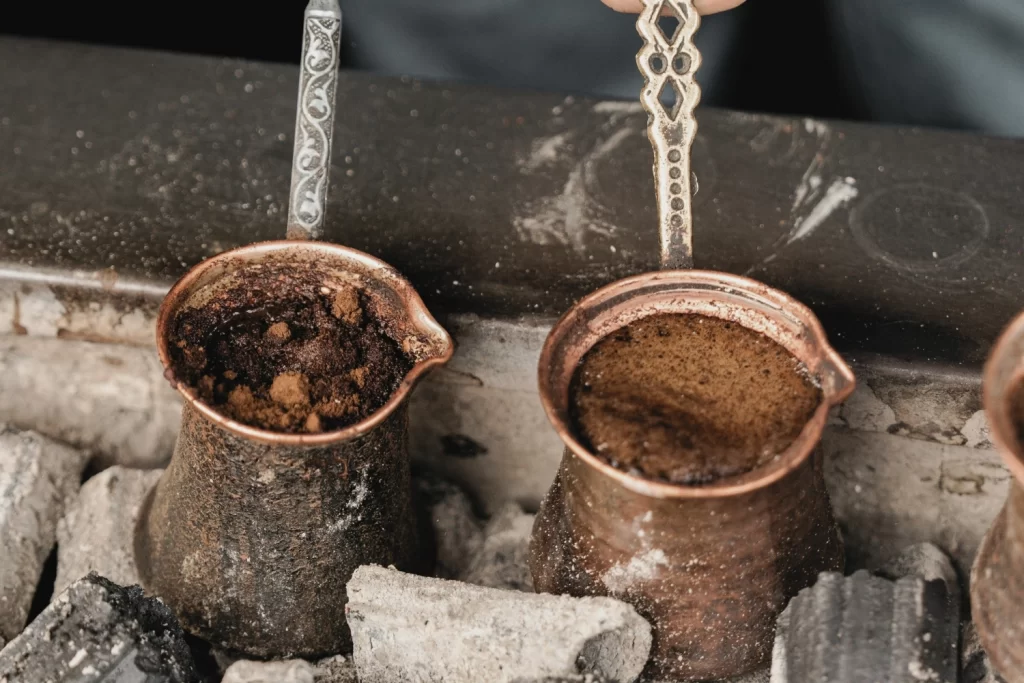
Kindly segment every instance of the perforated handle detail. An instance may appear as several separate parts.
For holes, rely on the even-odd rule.
[[[690,155],[697,128],[694,111],[700,101],[701,91],[693,76],[701,64],[701,56],[694,44],[693,38],[700,25],[700,17],[691,0],[644,0],[644,7],[637,20],[637,30],[646,43],[637,56],[638,67],[646,80],[640,99],[649,115],[648,132],[654,152],[654,171],[659,217],[662,269],[693,268],[692,225],[692,189]],[[658,22],[663,12],[677,17],[679,25],[671,36],[665,35]]]
[[[294,239],[320,239],[323,233],[328,189],[340,49],[341,13],[337,0],[311,0],[305,12],[305,17],[291,184],[289,198],[288,237]]]

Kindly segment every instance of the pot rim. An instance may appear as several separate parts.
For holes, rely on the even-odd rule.
[[[1020,344],[1020,340],[1024,340],[1024,311],[1013,319],[999,336],[985,364],[982,385],[982,402],[990,430],[990,435],[992,442],[1019,485],[1024,485],[1024,454],[1010,415],[1009,404],[1010,397],[1005,390],[1016,386],[1024,377],[1024,361],[1015,368],[1011,376],[1005,380],[1000,375],[1000,364],[1015,353],[1015,346]]]
[[[275,240],[255,243],[222,252],[195,265],[174,284],[164,299],[158,313],[156,330],[158,354],[165,371],[165,376],[191,407],[209,420],[241,438],[270,445],[312,447],[329,445],[353,440],[370,432],[382,423],[404,402],[414,386],[431,368],[446,364],[454,354],[454,344],[449,334],[433,317],[412,285],[393,267],[377,258],[355,249],[325,242],[302,240]],[[342,261],[359,262],[381,282],[398,294],[415,326],[421,332],[437,340],[439,352],[416,361],[386,402],[369,416],[342,429],[314,434],[283,433],[250,426],[227,417],[200,399],[190,386],[176,380],[169,351],[169,331],[174,315],[190,293],[191,286],[212,268],[239,257],[282,252],[291,250],[324,253]]]
[[[538,373],[541,401],[548,418],[563,442],[578,459],[636,493],[658,499],[708,499],[743,495],[769,486],[803,465],[821,439],[831,408],[843,402],[855,389],[856,379],[848,364],[829,344],[821,323],[809,308],[787,294],[746,277],[714,271],[690,270],[666,270],[632,276],[609,284],[581,299],[555,323],[542,348]],[[619,470],[589,451],[574,435],[567,409],[561,409],[549,390],[552,385],[553,358],[559,344],[573,328],[579,313],[614,298],[625,299],[632,293],[655,283],[675,283],[729,289],[766,298],[798,319],[810,333],[822,356],[819,375],[827,375],[830,381],[822,382],[823,400],[790,446],[772,463],[757,468],[746,474],[701,486],[691,486],[654,481]],[[606,334],[593,341],[584,352],[588,351]],[[569,387],[557,387],[567,395]]]

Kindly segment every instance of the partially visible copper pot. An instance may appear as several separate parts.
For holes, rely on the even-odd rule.
[[[166,601],[186,629],[220,647],[257,657],[317,656],[350,649],[350,634],[344,615],[347,581],[357,566],[372,563],[415,571],[426,568],[430,554],[422,552],[415,530],[407,440],[407,399],[414,384],[432,367],[445,363],[454,352],[450,337],[431,316],[413,287],[391,266],[360,252],[331,244],[303,241],[281,241],[257,244],[223,253],[196,266],[173,287],[160,309],[157,333],[158,350],[167,375],[185,399],[182,426],[172,460],[147,503],[136,531],[136,558],[144,587]],[[367,312],[413,357],[414,365],[384,405],[363,420],[339,431],[311,434],[278,434],[233,421],[199,399],[193,389],[178,381],[170,348],[175,315],[187,308],[220,303],[226,290],[249,278],[265,277],[276,266],[308,274],[311,288],[357,285],[368,301]]]
[[[611,595],[631,603],[653,624],[655,644],[644,675],[651,680],[705,680],[741,675],[767,663],[772,648],[775,621],[791,597],[814,582],[819,572],[843,569],[843,547],[824,484],[819,442],[830,407],[845,400],[856,384],[851,370],[828,344],[820,324],[808,308],[785,295],[746,278],[704,271],[665,271],[628,278],[605,287],[582,300],[556,323],[542,350],[539,371],[541,400],[566,447],[558,476],[542,504],[533,531],[529,562],[538,591],[576,595]],[[570,420],[570,383],[579,362],[598,341],[630,322],[659,313],[693,313],[727,319],[770,337],[802,361],[820,384],[825,399],[792,445],[773,463],[741,476],[696,488],[641,479],[614,468],[587,450],[574,435]]]
[[[1024,683],[1024,447],[1018,435],[1013,412],[1014,391],[1020,391],[1024,380],[1024,314],[1020,314],[1008,327],[997,342],[986,365],[983,380],[983,400],[992,440],[1013,476],[1008,500],[984,538],[972,570],[971,592],[972,616],[984,648],[1007,683]]]

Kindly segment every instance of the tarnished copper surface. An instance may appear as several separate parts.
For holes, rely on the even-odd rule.
[[[1018,437],[1011,409],[1012,392],[1024,382],[1024,314],[1020,314],[1008,327],[997,342],[985,368],[983,380],[983,400],[993,443],[1014,476],[1007,502],[985,537],[972,570],[971,590],[972,616],[982,643],[1000,674],[1010,683],[1024,683],[1024,583],[1024,449]]]
[[[361,252],[325,243],[280,241],[258,244],[225,253],[202,263],[183,277],[168,294],[159,314],[157,343],[168,377],[186,399],[182,424],[172,461],[147,503],[136,533],[136,558],[144,586],[174,609],[186,629],[220,647],[258,657],[311,656],[345,651],[351,645],[344,617],[345,584],[357,566],[371,562],[414,571],[427,568],[430,558],[415,534],[407,440],[407,399],[413,384],[431,367],[445,363],[454,351],[450,337],[433,319],[412,287],[393,268]],[[202,305],[210,291],[231,280],[244,266],[278,260],[323,276],[325,282],[356,282],[364,291],[373,317],[414,356],[414,365],[385,405],[364,420],[341,430],[318,434],[280,434],[230,421],[199,399],[190,388],[176,381],[168,347],[173,316],[184,307]]]
[[[843,568],[843,548],[824,484],[819,442],[830,407],[845,400],[856,383],[851,370],[829,345],[819,322],[805,306],[785,295],[747,278],[702,271],[665,271],[624,279],[593,293],[564,315],[549,335],[541,355],[539,373],[541,398],[549,417],[567,447],[557,478],[543,503],[535,524],[530,559],[535,585],[540,591],[578,595],[612,595],[632,603],[654,626],[654,647],[645,674],[653,680],[704,680],[740,675],[765,664],[771,653],[775,620],[790,598],[814,581],[819,572]],[[569,385],[578,362],[597,341],[631,321],[659,313],[695,313],[728,319],[769,336],[802,361],[820,384],[825,399],[793,444],[775,462],[743,475],[698,487],[686,487],[646,480],[616,469],[586,450],[573,435],[569,414]]]

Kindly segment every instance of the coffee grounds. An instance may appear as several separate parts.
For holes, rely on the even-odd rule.
[[[692,314],[661,314],[638,320],[604,338],[586,354],[575,373],[570,389],[572,428],[586,448],[618,469],[649,479],[683,485],[702,485],[747,473],[770,462],[792,443],[821,403],[822,394],[803,365],[781,345],[759,333],[722,319]]]
[[[387,335],[367,311],[365,295],[350,285],[326,287],[307,273],[293,273],[283,268],[264,268],[249,277],[243,270],[242,281],[201,307],[180,312],[173,323],[171,351],[175,378],[196,390],[200,399],[230,418],[254,427],[285,433],[313,433],[338,430],[362,420],[385,404],[413,365],[398,343]]]

